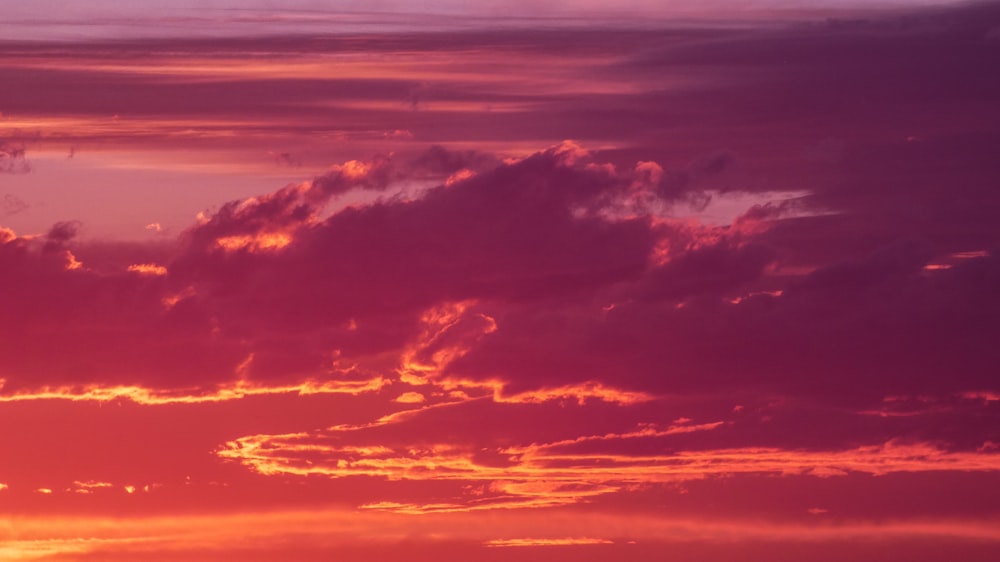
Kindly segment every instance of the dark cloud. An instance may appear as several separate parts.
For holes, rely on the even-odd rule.
[[[979,388],[992,388],[992,366],[1000,357],[991,342],[999,336],[995,322],[1000,306],[994,290],[998,263],[995,257],[968,259],[946,270],[924,270],[922,249],[906,244],[878,252],[862,262],[834,264],[799,279],[784,282],[781,295],[745,289],[744,298],[734,303],[719,297],[735,286],[729,279],[695,282],[703,272],[692,266],[667,270],[675,275],[694,273],[684,305],[621,301],[605,312],[598,307],[604,303],[580,301],[573,305],[511,309],[497,318],[500,329],[451,367],[454,372],[486,377],[497,372],[512,373],[523,386],[561,384],[569,380],[611,378],[628,387],[663,393],[684,392],[800,396],[835,404],[873,404],[889,394],[950,395]],[[544,332],[545,347],[534,344]],[[748,270],[757,275],[759,263]],[[677,281],[670,288],[686,287]]]
[[[25,147],[21,144],[10,143],[0,140],[0,173],[18,174],[30,172],[32,168],[30,162],[26,157]]]
[[[482,170],[495,167],[498,163],[495,155],[488,154],[471,150],[451,150],[439,145],[432,145],[423,153],[417,156],[411,164],[414,171],[418,173],[422,171],[430,175],[447,176],[463,169]]]
[[[345,163],[310,182],[224,206],[185,233],[176,247],[102,249],[75,241],[77,223],[57,223],[43,240],[9,239],[3,256],[17,272],[3,302],[14,318],[24,306],[40,307],[17,333],[46,333],[48,342],[67,353],[49,354],[11,331],[6,364],[11,381],[95,379],[147,381],[166,386],[228,380],[250,352],[256,357],[247,371],[257,378],[274,380],[327,374],[334,358],[373,361],[382,369],[393,369],[402,349],[420,335],[423,312],[447,302],[479,301],[468,314],[484,314],[497,324],[492,334],[473,316],[469,335],[436,344],[470,348],[446,369],[449,376],[507,380],[511,390],[602,380],[653,393],[678,391],[788,394],[838,403],[860,397],[869,405],[890,394],[948,394],[991,388],[996,309],[996,254],[983,251],[949,261],[949,269],[926,267],[955,249],[934,237],[899,237],[890,216],[860,214],[845,202],[837,215],[784,218],[814,205],[817,199],[753,205],[730,226],[711,227],[653,218],[643,206],[608,214],[639,190],[664,204],[650,163],[622,170],[566,142],[520,160],[481,166],[479,172],[408,198],[390,197],[341,209],[322,219],[328,200],[352,190],[381,192],[394,182],[426,173],[427,166],[381,160]],[[822,248],[866,229],[885,229],[881,237],[897,236],[858,259],[877,237],[839,254]],[[154,277],[122,272],[126,261],[165,264],[168,274]],[[435,150],[438,161],[475,158]],[[847,220],[858,225],[851,234],[837,230]],[[808,273],[789,272],[806,262],[815,264]],[[116,352],[122,337],[132,343],[124,353]],[[67,270],[72,255],[83,267]],[[168,352],[178,344],[192,353]]]
[[[774,260],[774,251],[764,246],[752,245],[741,247],[732,247],[724,242],[706,247],[693,249],[683,253],[663,266],[651,269],[643,282],[639,294],[642,299],[666,299],[681,300],[703,295],[713,295],[717,297],[728,294],[745,286],[762,275],[766,266]]]
[[[577,148],[565,145],[448,185],[437,186],[414,201],[392,199],[345,209],[320,222],[307,220],[316,209],[301,204],[301,194],[341,184],[317,182],[306,192],[284,190],[251,203],[231,203],[189,233],[189,248],[171,265],[172,277],[183,283],[195,283],[215,293],[234,321],[240,321],[248,306],[284,330],[304,331],[347,322],[356,316],[364,332],[362,317],[390,312],[410,318],[441,302],[480,298],[534,299],[556,294],[576,293],[638,275],[644,267],[655,236],[645,219],[610,220],[578,213],[603,198],[626,189],[630,178],[587,166]],[[279,252],[227,252],[217,245],[218,237],[278,230],[288,230],[295,241]]]
[[[211,381],[232,370],[243,355],[236,346],[212,337],[211,314],[203,307],[178,306],[166,310],[162,300],[172,294],[161,278],[127,272],[122,269],[110,274],[92,271],[73,257],[75,223],[56,224],[43,241],[9,236],[0,245],[0,265],[5,273],[0,278],[0,312],[5,320],[0,329],[0,368],[7,392],[49,385],[92,383],[145,383],[160,386],[188,385],[197,380]]]
[[[7,193],[0,197],[0,215],[7,216],[14,215],[28,209],[30,205],[22,199],[12,194]]]
[[[79,221],[65,221],[54,224],[45,237],[47,241],[46,247],[55,249],[63,246],[72,239],[76,237],[82,225]]]
[[[4,301],[7,307],[39,306],[40,310],[27,322],[50,335],[43,341],[65,351],[55,355],[11,344],[7,371],[18,384],[44,380],[154,381],[166,385],[227,380],[247,353],[256,353],[251,372],[260,377],[285,378],[326,372],[334,353],[356,354],[386,353],[403,345],[418,333],[417,321],[423,311],[440,303],[470,299],[533,300],[585,292],[641,275],[656,237],[647,218],[608,218],[593,214],[602,202],[631,190],[633,175],[598,166],[579,146],[564,144],[462,180],[433,188],[414,200],[392,198],[343,209],[322,220],[319,213],[330,198],[350,190],[379,190],[401,177],[388,160],[344,163],[316,180],[250,199],[228,203],[185,233],[174,257],[164,261],[166,276],[107,270],[109,265],[138,254],[136,248],[99,249],[75,241],[79,223],[59,223],[39,242],[17,238],[4,245],[22,264],[10,282],[20,287]],[[135,263],[154,263],[162,248]],[[113,352],[124,339],[132,343],[120,353]],[[187,351],[163,355],[178,344]],[[94,268],[79,259],[95,256]],[[22,325],[17,333],[33,333]]]

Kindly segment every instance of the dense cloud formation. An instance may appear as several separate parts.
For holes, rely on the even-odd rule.
[[[874,400],[890,394],[955,393],[989,389],[995,356],[997,259],[988,247],[951,245],[925,237],[913,241],[901,231],[892,243],[859,258],[821,264],[799,261],[796,250],[804,233],[822,236],[832,215],[782,217],[757,205],[730,225],[706,226],[671,217],[677,201],[662,195],[666,174],[646,172],[656,164],[641,162],[631,170],[616,168],[569,142],[521,159],[500,163],[408,196],[383,197],[322,215],[330,200],[353,190],[383,190],[406,178],[405,168],[387,160],[339,165],[323,176],[264,196],[228,203],[184,233],[166,263],[101,272],[87,267],[86,247],[75,248],[76,223],[57,223],[43,239],[29,240],[5,234],[5,308],[24,321],[10,326],[3,368],[9,389],[87,382],[193,386],[229,381],[246,355],[254,354],[255,362],[243,374],[259,380],[330,376],[324,368],[334,351],[351,360],[398,350],[418,336],[420,315],[444,303],[471,302],[474,310],[497,319],[499,328],[447,369],[448,375],[499,378],[524,389],[608,378],[632,389],[652,393],[746,387],[830,397],[860,394]],[[846,203],[832,218],[855,221],[862,219]],[[44,332],[43,348],[20,341]],[[439,160],[453,158],[439,147],[428,153]],[[130,353],[119,353],[121,338],[128,338]],[[15,314],[26,306],[35,313]]]

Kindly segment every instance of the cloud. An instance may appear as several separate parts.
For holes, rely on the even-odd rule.
[[[256,251],[282,248],[290,243],[297,229],[319,222],[318,215],[330,198],[353,189],[378,191],[386,188],[393,175],[392,165],[388,158],[377,158],[370,162],[351,161],[332,166],[328,172],[307,182],[290,185],[270,194],[228,202],[209,216],[202,214],[199,223],[184,233],[190,252],[211,252],[218,249]]]
[[[202,338],[212,330],[207,319],[183,307],[166,311],[161,300],[170,290],[165,276],[142,276],[126,272],[124,263],[118,272],[110,274],[92,270],[76,259],[70,248],[75,246],[76,223],[58,223],[42,238],[10,236],[0,246],[0,263],[7,273],[0,282],[0,307],[6,317],[18,319],[0,326],[0,346],[3,350],[0,372],[6,381],[5,392],[54,385],[86,383],[118,384],[126,380],[132,383],[148,381],[147,377],[158,371],[168,380],[179,368],[190,369],[201,361],[210,366],[207,372],[230,373],[238,360],[238,352],[219,363],[219,356],[229,355],[225,346]],[[189,344],[193,355],[176,352]]]
[[[345,394],[354,395],[377,391],[389,382],[381,378],[353,381],[348,380],[319,382],[309,380],[293,386],[254,386],[244,383],[224,385],[211,390],[200,388],[162,390],[153,388],[96,385],[53,387],[47,387],[0,396],[0,402],[13,402],[53,400],[108,402],[126,400],[145,405],[194,404],[239,400],[250,396],[284,394],[303,396],[319,394]],[[0,378],[0,383],[6,382]]]
[[[410,165],[416,171],[439,176],[449,176],[464,169],[481,171],[496,167],[499,163],[495,155],[471,150],[450,150],[440,145],[432,145],[421,154],[416,157]]]
[[[459,301],[472,298],[518,298],[577,290],[638,274],[655,237],[644,220],[610,220],[586,214],[602,199],[624,191],[628,177],[577,161],[577,149],[568,145],[550,149],[448,185],[431,188],[414,200],[380,200],[368,205],[351,207],[318,220],[319,207],[330,195],[355,186],[382,185],[380,165],[356,164],[358,176],[348,176],[345,168],[305,186],[292,186],[269,196],[229,204],[188,233],[188,251],[168,267],[181,278],[232,292],[229,301],[238,308],[242,296],[267,295],[268,305],[257,311],[285,316],[295,311],[293,330],[383,312],[416,314],[443,301]],[[254,247],[266,250],[259,237],[281,235],[288,246],[276,252],[253,252]],[[223,254],[217,244],[236,235],[248,251]],[[274,318],[287,326],[292,318]],[[296,285],[296,291],[287,291],[290,282]]]
[[[53,225],[46,235],[46,244],[45,249],[48,251],[62,248],[70,241],[76,237],[81,227],[80,221],[63,221]]]
[[[486,546],[493,547],[520,547],[553,546],[590,545],[613,544],[613,541],[606,539],[579,537],[572,538],[545,539],[535,538],[505,539],[495,539],[486,542]]]
[[[769,247],[757,245],[734,247],[723,242],[710,246],[697,248],[682,253],[675,259],[650,271],[643,283],[642,296],[647,299],[684,299],[706,294],[721,295],[736,290],[762,277],[766,266],[775,258],[774,251]]]
[[[725,449],[675,450],[669,453],[632,452],[619,446],[625,442],[648,442],[640,451],[672,449],[664,446],[671,436],[715,430],[722,422],[690,426],[648,427],[627,433],[584,436],[554,442],[501,446],[491,455],[482,455],[462,442],[421,441],[398,445],[383,440],[376,444],[343,445],[341,432],[354,433],[353,429],[286,435],[251,435],[229,442],[217,452],[221,457],[235,460],[264,475],[323,476],[334,479],[363,476],[395,480],[464,482],[473,492],[460,499],[423,503],[374,502],[361,507],[403,513],[432,513],[552,507],[586,501],[596,496],[621,493],[638,487],[669,484],[720,476],[747,475],[842,477],[852,474],[884,475],[898,473],[938,472],[948,470],[991,473],[1000,471],[1000,461],[994,453],[966,451],[947,451],[927,443],[908,444],[893,442],[842,450],[786,450],[764,447]]]
[[[23,145],[15,144],[0,140],[0,173],[17,174],[21,174],[30,172],[32,168],[30,161],[26,157],[26,152]]]
[[[29,208],[29,204],[17,196],[8,193],[0,197],[0,213],[4,216],[11,216],[23,212]]]
[[[434,149],[434,161],[458,161],[445,169],[382,157],[332,166],[324,175],[267,194],[227,203],[201,218],[169,246],[104,247],[77,241],[78,222],[57,223],[42,239],[7,237],[0,258],[17,267],[3,303],[11,313],[27,305],[42,307],[5,340],[9,353],[3,361],[8,393],[82,384],[118,388],[200,388],[206,396],[240,376],[264,388],[341,378],[348,364],[365,374],[350,380],[399,375],[402,381],[453,385],[449,391],[527,401],[543,396],[629,402],[679,389],[700,391],[727,385],[812,397],[867,396],[869,410],[885,395],[990,390],[988,324],[968,322],[997,304],[990,288],[996,254],[968,246],[942,270],[926,270],[942,246],[923,237],[900,240],[845,262],[819,252],[820,265],[805,269],[795,247],[803,233],[824,237],[826,216],[789,216],[782,205],[755,204],[731,224],[709,225],[672,215],[675,201],[660,194],[662,167],[647,160],[631,166],[615,165],[573,143],[566,142],[508,161]],[[396,190],[405,182],[472,166],[477,172],[407,194]],[[373,197],[338,209],[332,202],[350,193]],[[45,333],[46,344],[23,345],[29,334]],[[701,167],[726,168],[729,155]],[[963,365],[959,375],[943,378],[938,373]],[[42,350],[60,348],[75,351],[54,356]],[[130,342],[125,350],[111,342],[120,336]],[[249,353],[255,360],[237,374]],[[170,353],[174,344],[192,353]]]
[[[346,359],[397,350],[412,337],[422,311],[441,303],[472,298],[517,299],[584,290],[637,275],[645,263],[654,235],[643,218],[604,218],[590,214],[599,201],[630,189],[631,175],[592,165],[589,154],[569,142],[425,192],[412,199],[384,199],[322,215],[330,199],[352,190],[381,192],[405,177],[388,159],[347,162],[312,180],[257,197],[227,203],[183,233],[168,255],[154,245],[114,249],[122,255],[109,262],[111,248],[78,242],[79,221],[57,222],[43,238],[7,236],[0,256],[14,271],[1,304],[14,315],[23,306],[39,307],[3,340],[8,351],[2,365],[8,391],[105,381],[109,388],[164,385],[183,362],[188,375],[168,385],[188,388],[197,380],[208,388],[232,378],[244,356],[255,354],[249,377],[290,381],[331,376],[330,359],[341,352]],[[175,344],[192,354],[167,352]],[[287,334],[306,334],[290,344]],[[64,349],[57,355],[44,349]]]

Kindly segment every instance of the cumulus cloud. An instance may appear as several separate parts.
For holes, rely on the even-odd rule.
[[[646,160],[630,167],[615,165],[573,143],[563,143],[521,158],[505,161],[434,149],[435,160],[458,162],[435,171],[439,176],[476,159],[477,172],[406,198],[383,198],[329,212],[330,199],[353,190],[381,193],[428,170],[424,155],[413,164],[383,158],[339,164],[315,179],[252,198],[226,203],[187,230],[170,249],[136,246],[114,267],[107,254],[76,240],[77,222],[58,223],[41,239],[11,237],[3,246],[5,259],[21,262],[6,307],[15,310],[14,294],[47,310],[29,322],[54,344],[78,350],[76,356],[51,356],[11,344],[5,375],[9,385],[82,382],[172,385],[167,374],[181,361],[191,362],[179,384],[188,388],[195,379],[214,385],[231,379],[248,353],[256,357],[240,374],[262,381],[339,377],[335,363],[365,365],[368,375],[403,368],[433,368],[439,380],[465,380],[508,397],[541,388],[571,388],[611,378],[633,391],[657,394],[672,388],[705,389],[718,385],[765,384],[771,391],[827,395],[839,384],[837,394],[989,390],[984,342],[990,324],[962,322],[997,303],[988,288],[995,257],[986,251],[931,274],[925,267],[938,250],[922,238],[890,244],[860,261],[829,261],[807,273],[792,273],[802,262],[790,248],[789,234],[822,222],[825,217],[785,218],[784,205],[757,204],[729,225],[709,226],[670,216],[672,197],[661,195],[662,167]],[[429,311],[452,303],[468,303],[440,335],[416,349]],[[124,334],[135,353],[112,353],[111,341],[100,334]],[[948,364],[965,366],[960,376],[939,377]],[[167,347],[184,343],[193,354],[168,354]],[[704,164],[710,170],[728,167],[729,156]],[[864,386],[841,384],[855,375],[866,377]],[[632,205],[638,189],[645,203]]]
[[[150,259],[142,259],[140,247],[132,248],[117,272],[108,270],[107,252],[97,252],[99,267],[93,271],[75,256],[94,254],[95,249],[77,241],[78,221],[60,222],[39,239],[10,236],[3,246],[5,260],[19,260],[5,303],[9,310],[32,303],[46,309],[29,322],[47,334],[52,346],[79,350],[74,354],[51,355],[27,349],[6,356],[8,385],[74,381],[145,382],[153,372],[166,373],[181,359],[203,364],[212,374],[194,365],[184,370],[207,381],[231,378],[241,356],[258,351],[251,372],[282,377],[318,375],[337,348],[350,352],[398,349],[424,309],[454,299],[531,297],[604,284],[636,274],[644,265],[654,235],[643,219],[612,220],[576,214],[576,209],[624,188],[628,179],[606,169],[589,167],[580,148],[566,144],[433,190],[413,201],[387,200],[345,209],[323,219],[320,214],[329,199],[351,189],[382,190],[399,176],[388,159],[339,164],[321,177],[258,197],[227,203],[184,233],[172,257],[150,247]],[[173,360],[155,361],[166,346],[199,339],[200,359],[178,355]],[[134,353],[111,353],[117,337],[131,339]],[[309,337],[288,348],[287,329],[300,334],[313,329]],[[380,322],[365,321],[382,314]]]

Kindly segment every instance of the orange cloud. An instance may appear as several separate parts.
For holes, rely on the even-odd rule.
[[[217,387],[209,390],[196,388],[172,390],[155,389],[138,386],[103,386],[95,385],[47,387],[0,396],[0,403],[41,400],[95,401],[102,402],[123,399],[143,405],[163,405],[167,404],[220,402],[241,399],[249,396],[285,394],[309,395],[318,394],[349,394],[354,395],[378,391],[390,382],[381,376],[358,381],[344,381],[340,380],[322,381],[309,380],[293,385],[276,386],[256,385],[242,381]],[[0,391],[5,381],[0,378]]]
[[[551,401],[571,400],[583,406],[588,400],[595,400],[623,405],[629,405],[655,400],[653,395],[643,392],[628,391],[608,386],[595,380],[555,387],[548,387],[508,394],[504,391],[509,386],[507,382],[495,379],[477,380],[448,377],[425,382],[451,393],[461,393],[460,396],[473,397],[488,397],[496,403],[517,404],[538,404]]]
[[[276,232],[278,233],[260,233],[252,235],[240,235],[221,237],[216,240],[217,245],[227,250],[232,251],[246,249],[251,251],[270,250],[281,249],[293,242],[291,236],[285,233]]]
[[[163,266],[155,264],[133,264],[128,266],[127,271],[134,272],[143,275],[162,276],[167,274],[168,272],[167,268]]]
[[[115,487],[112,483],[107,482],[89,481],[83,482],[74,480],[72,488],[67,490],[75,493],[88,494],[92,493],[96,490],[106,489]]]
[[[394,401],[401,403],[421,403],[425,401],[425,397],[421,394],[416,392],[406,392],[397,397]]]
[[[66,265],[64,266],[66,270],[78,270],[83,268],[83,263],[79,261],[73,253],[66,249],[65,254]]]
[[[422,329],[415,340],[402,354],[401,365],[398,371],[401,381],[412,385],[424,385],[441,376],[443,372],[452,362],[468,353],[474,343],[484,336],[497,331],[497,325],[494,319],[484,314],[471,312],[471,308],[476,304],[473,300],[447,303],[430,308],[421,315]]]
[[[473,397],[491,396],[494,402],[530,404],[558,400],[572,400],[582,404],[591,399],[626,405],[653,400],[653,396],[647,393],[621,390],[596,381],[592,381],[506,394],[507,382],[497,379],[474,380],[444,374],[446,369],[455,361],[469,353],[479,340],[500,329],[495,319],[474,309],[476,302],[470,300],[443,304],[426,310],[421,317],[422,330],[416,339],[402,352],[401,365],[397,371],[401,382],[417,386],[432,385],[450,393],[461,392],[462,396]]]
[[[584,383],[545,388],[508,395],[504,395],[502,386],[494,389],[494,401],[504,403],[539,403],[554,400],[571,399],[582,405],[589,399],[594,399],[606,402],[626,405],[653,400],[653,396],[647,393],[626,391],[607,386],[599,382],[589,381]]]
[[[519,539],[496,539],[488,541],[485,544],[490,547],[520,547],[553,546],[589,545],[606,544],[614,544],[612,540],[593,538],[571,538],[551,539],[529,538],[521,538]]]
[[[955,471],[984,472],[1000,471],[1000,455],[989,452],[948,451],[927,443],[902,444],[894,441],[851,449],[817,451],[771,448],[742,448],[680,451],[667,454],[641,454],[620,452],[622,443],[718,429],[724,422],[664,426],[644,425],[631,432],[588,435],[546,443],[510,446],[495,450],[502,462],[485,464],[477,459],[477,451],[464,445],[439,443],[409,446],[348,446],[337,444],[341,432],[369,428],[417,416],[431,408],[451,405],[445,403],[390,415],[369,426],[335,427],[322,432],[247,436],[227,443],[217,454],[223,458],[235,460],[264,475],[317,475],[332,478],[363,476],[412,481],[458,481],[483,484],[479,493],[457,502],[414,504],[384,501],[365,504],[363,508],[404,513],[423,513],[542,507],[573,504],[590,497],[642,486],[737,474],[803,475],[817,477],[841,476],[851,473],[878,475],[905,472]]]

